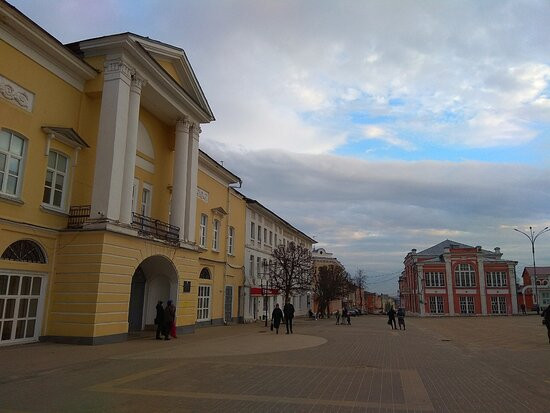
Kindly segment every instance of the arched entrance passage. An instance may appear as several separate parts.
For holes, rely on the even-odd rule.
[[[176,269],[173,264],[168,258],[158,255],[154,255],[144,260],[136,269],[132,278],[128,317],[128,326],[129,332],[140,331],[154,325],[154,320],[156,313],[155,306],[160,299],[165,306],[167,300],[172,300],[176,305],[178,286],[178,277]]]

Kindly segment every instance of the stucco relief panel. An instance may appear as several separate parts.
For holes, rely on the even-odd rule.
[[[0,75],[0,96],[5,99],[29,112],[33,112],[32,111],[34,100],[34,94],[6,78]]]

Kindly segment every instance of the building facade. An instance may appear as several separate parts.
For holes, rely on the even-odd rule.
[[[314,267],[314,274],[318,273],[319,268],[324,267],[336,267],[343,271],[345,270],[344,266],[340,262],[334,255],[335,254],[329,252],[324,248],[317,248],[313,250],[312,255]],[[348,296],[330,301],[329,306],[329,310],[331,313],[337,311],[341,312],[344,304],[348,305],[349,300],[351,305],[351,298],[348,294]],[[318,298],[313,295],[313,305],[312,310],[316,315],[320,310],[319,302]]]
[[[536,267],[536,268],[536,293],[538,300],[534,300],[535,292],[534,281],[535,271],[535,267],[525,267],[522,273],[523,286],[521,286],[519,292],[521,297],[519,300],[520,305],[524,304],[527,310],[535,309],[535,303],[537,303],[542,310],[550,305],[550,267],[546,266]]]
[[[273,249],[280,245],[286,245],[291,242],[310,250],[316,241],[299,230],[255,200],[246,197],[246,239],[244,257],[245,272],[243,310],[245,322],[269,319],[276,304],[284,306],[283,298],[277,290],[267,284],[269,267],[273,264],[272,253]],[[311,307],[311,292],[293,296],[291,301],[294,306],[296,316],[305,315]]]
[[[218,324],[238,317],[239,293],[243,272],[245,202],[231,187],[240,180],[199,150],[200,126],[215,119],[183,49],[129,33],[91,39],[64,46],[8,3],[0,1],[0,193],[0,345],[20,343],[39,339],[92,344],[125,340],[129,333],[152,327],[156,300],[173,300],[177,308],[177,325],[179,332],[193,331],[197,324]]]
[[[410,312],[422,315],[509,315],[518,313],[515,271],[516,261],[502,259],[500,248],[496,248],[492,251],[483,250],[480,246],[474,247],[449,240],[446,240],[419,253],[414,249],[405,256],[404,263],[404,271],[399,279],[400,305]]]

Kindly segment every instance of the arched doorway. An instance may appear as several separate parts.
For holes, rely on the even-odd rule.
[[[173,264],[168,258],[158,255],[154,255],[144,260],[135,270],[132,280],[128,314],[128,328],[129,332],[139,331],[153,327],[156,314],[155,307],[159,299],[165,305],[168,300],[172,300],[176,305],[178,286],[178,277],[176,269]]]

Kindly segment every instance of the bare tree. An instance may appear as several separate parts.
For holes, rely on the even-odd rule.
[[[354,281],[355,285],[359,288],[360,292],[360,308],[362,312],[363,310],[363,299],[364,291],[366,286],[367,276],[365,271],[361,269],[357,269],[356,274],[354,278]]]
[[[274,261],[272,266],[268,269],[271,285],[284,293],[285,303],[288,302],[290,297],[295,294],[300,294],[309,291],[312,285],[313,265],[312,255],[310,250],[294,243],[290,242],[285,245],[280,245],[272,251],[272,256]]]
[[[321,312],[324,312],[326,308],[328,314],[330,314],[330,302],[343,297],[350,292],[349,278],[347,272],[339,266],[329,265],[331,266],[323,266],[319,268],[315,275],[314,291],[319,302],[319,308]]]

